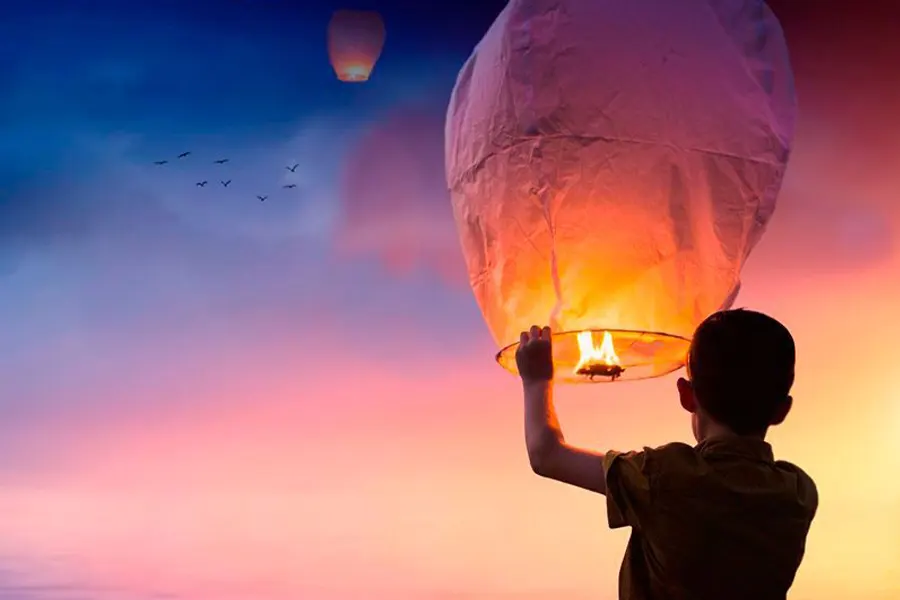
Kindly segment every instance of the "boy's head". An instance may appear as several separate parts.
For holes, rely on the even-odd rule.
[[[716,312],[698,326],[691,343],[687,364],[688,379],[679,379],[678,388],[682,406],[692,414],[694,434],[699,441],[710,435],[711,430],[723,430],[739,435],[765,435],[769,426],[781,423],[789,412],[792,400],[789,394],[794,380],[795,352],[794,340],[786,327],[776,320],[759,312],[740,309]]]

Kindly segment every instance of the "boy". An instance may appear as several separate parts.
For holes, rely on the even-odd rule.
[[[619,576],[619,600],[784,600],[803,556],[806,537],[819,503],[815,484],[799,467],[775,459],[765,437],[768,427],[782,423],[792,406],[790,391],[794,378],[795,348],[792,336],[782,324],[758,311],[730,310],[713,314],[697,328],[688,353],[687,376],[676,381],[681,406],[692,415],[692,427],[698,446],[676,443],[637,452],[599,454],[566,445],[552,403],[553,368],[550,329],[533,327],[522,335],[516,359],[524,387],[526,444],[531,465],[536,474],[606,495],[609,528],[633,528]]]

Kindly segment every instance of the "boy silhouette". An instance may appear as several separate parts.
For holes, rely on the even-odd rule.
[[[795,346],[791,334],[780,322],[759,312],[729,309],[713,314],[697,327],[688,354],[686,378],[678,378],[677,389],[681,406],[690,413],[696,446],[674,443],[634,452],[595,453],[566,444],[552,404],[553,367],[550,329],[534,327],[522,334],[516,358],[524,389],[526,443],[531,467],[539,475],[605,495],[609,528],[633,528],[619,575],[619,600],[784,600],[803,557],[806,537],[819,502],[814,482],[799,467],[774,459],[771,447],[765,440],[768,428],[784,421],[793,403],[789,394],[794,380]]]

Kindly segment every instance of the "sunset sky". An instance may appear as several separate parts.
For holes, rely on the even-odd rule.
[[[384,14],[388,35],[383,57],[366,85],[340,84],[328,64],[324,28],[337,3],[307,1],[33,0],[0,11],[0,600],[613,600],[627,531],[606,529],[603,499],[532,475],[523,448],[519,383],[491,360],[496,349],[467,285],[443,176],[443,112],[457,72],[503,2],[369,2]],[[791,327],[799,347],[794,413],[770,435],[777,456],[799,464],[818,481],[821,503],[791,600],[895,600],[900,597],[900,382],[896,376],[900,293],[900,2],[783,0],[773,2],[791,46],[800,105],[796,146],[773,223],[746,267],[739,304],[772,313]],[[605,450],[690,440],[689,418],[677,404],[673,376],[656,380],[558,389],[558,409],[568,440]]]

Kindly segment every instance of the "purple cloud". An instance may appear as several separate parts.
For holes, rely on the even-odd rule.
[[[339,255],[347,257],[374,257],[391,274],[402,276],[421,270],[433,273],[446,283],[456,286],[466,285],[466,275],[444,175],[444,105],[439,100],[402,105],[375,122],[361,135],[344,164],[340,192],[340,210],[335,237],[335,246]]]

